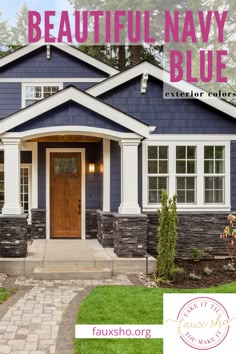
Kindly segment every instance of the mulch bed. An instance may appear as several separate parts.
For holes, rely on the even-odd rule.
[[[198,261],[188,260],[176,260],[175,265],[182,268],[186,271],[174,280],[168,283],[163,282],[158,284],[158,287],[165,288],[195,289],[212,287],[229,283],[236,282],[236,271],[224,270],[224,266],[226,266],[230,263],[232,263],[230,259],[223,259],[219,260],[202,260]],[[139,279],[139,275],[130,274],[128,277],[131,282],[133,286],[144,286],[143,282]],[[202,278],[199,280],[194,280],[189,278],[190,273],[194,273],[196,275]],[[203,270],[206,266],[212,271],[211,275],[204,274]],[[236,260],[234,264],[236,270]]]
[[[175,264],[179,267],[184,268],[185,272],[182,276],[169,284],[162,284],[161,287],[176,288],[206,288],[229,283],[236,281],[236,271],[224,270],[224,266],[227,266],[232,261],[229,259],[224,259],[222,260],[202,260],[198,261],[186,260],[177,260]],[[194,280],[189,278],[189,273],[193,273],[199,276],[201,276],[201,280]],[[206,267],[210,268],[212,271],[211,275],[204,274],[203,269]],[[236,262],[234,266],[236,270]]]

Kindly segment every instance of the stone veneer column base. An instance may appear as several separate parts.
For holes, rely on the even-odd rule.
[[[46,239],[46,209],[32,209],[31,212],[31,224],[32,222],[31,229],[31,238],[34,239]]]
[[[142,214],[138,215],[129,215],[113,214],[114,216],[113,224],[114,238],[114,251],[118,257],[140,257],[145,255],[147,250],[147,216]]]
[[[24,214],[20,215],[0,215],[0,257],[26,257],[27,253],[27,231],[28,233],[27,224],[27,219],[28,215]]]
[[[228,254],[226,242],[219,237],[222,232],[223,234],[224,227],[228,224],[227,219],[227,215],[230,213],[179,213],[178,237],[176,251],[176,256],[179,258],[191,258],[191,250],[195,247],[202,250],[204,258],[213,258],[216,256],[227,256]],[[157,256],[157,230],[159,226],[159,218],[157,213],[147,213],[148,220],[147,235],[147,252],[153,256]]]
[[[86,212],[86,239],[96,239],[97,237],[97,213],[96,209],[87,209]]]
[[[97,210],[97,237],[99,242],[104,248],[107,247],[114,247],[113,227],[113,213],[108,212],[104,212],[100,210]]]

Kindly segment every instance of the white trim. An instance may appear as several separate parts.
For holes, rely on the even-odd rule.
[[[122,133],[107,129],[90,127],[91,126],[54,126],[52,127],[40,128],[27,131],[23,132],[12,132],[3,134],[0,138],[8,137],[15,138],[13,137],[19,138],[23,140],[23,147],[27,144],[24,140],[38,138],[50,135],[50,136],[59,135],[81,135],[99,137],[107,139],[115,140],[116,141],[120,141],[120,139],[137,139],[141,137],[134,133]]]
[[[124,139],[120,141],[121,153],[121,202],[118,210],[120,214],[128,214],[137,215],[141,213],[141,209],[138,203],[138,146],[140,143],[140,139]]]
[[[0,83],[24,83],[26,82],[31,84],[36,82],[37,83],[46,83],[50,82],[51,84],[54,83],[59,83],[63,82],[63,84],[68,83],[98,83],[103,81],[107,78],[106,77],[102,78],[76,78],[63,77],[59,78],[0,78]]]
[[[59,91],[63,89],[63,83],[60,81],[56,83],[55,84],[55,85],[51,82],[50,81],[46,82],[42,82],[34,80],[36,81],[34,82],[22,82],[21,87],[21,108],[25,108],[26,106],[26,87],[29,86],[33,87],[36,86],[44,87],[47,86],[57,86],[59,87]],[[43,99],[43,98],[36,100],[39,101]]]
[[[28,223],[31,224],[31,218],[32,200],[32,165],[28,163],[21,163],[20,165],[20,169],[23,168],[27,168],[28,170],[28,175],[29,181],[28,188],[29,201],[28,199],[29,207],[29,212]],[[4,163],[1,163],[0,166],[0,171],[3,172],[4,172]]]
[[[65,43],[50,43],[51,47],[55,47],[74,57],[79,60],[81,60],[86,63],[110,75],[113,75],[119,72],[119,71],[112,67],[79,50],[74,47],[69,45]],[[44,46],[45,46],[45,58],[47,53],[46,54],[47,43],[42,39],[36,44],[29,44],[17,50],[10,54],[5,56],[0,59],[0,68],[5,66],[14,61]]]
[[[205,141],[214,141],[212,142],[219,141],[223,141],[223,142],[232,140],[232,141],[236,140],[236,134],[206,134],[202,133],[204,134],[151,134],[146,140],[145,138],[145,142],[153,141],[157,142],[158,141],[170,142],[187,141],[198,141],[196,142]]]
[[[168,140],[167,135],[162,135],[161,139],[155,140],[144,140],[142,143],[142,152],[143,166],[142,170],[143,178],[142,187],[143,205],[142,207],[143,211],[155,211],[161,207],[161,204],[148,204],[148,175],[147,171],[148,151],[147,153],[148,146],[169,146],[169,159],[168,163],[169,169],[169,178],[168,182],[169,190],[169,195],[172,196],[176,193],[176,170],[175,151],[177,145],[190,146],[197,146],[197,173],[196,204],[178,204],[178,210],[181,211],[231,211],[231,189],[230,184],[231,176],[230,151],[231,141],[219,140],[213,135],[209,141],[205,135],[201,136],[199,140],[194,139],[192,140],[187,134],[185,138],[180,135],[176,136],[175,141],[172,136],[171,140]],[[204,154],[203,147],[208,145],[220,145],[225,146],[225,173],[221,175],[225,175],[225,187],[224,185],[225,199],[224,204],[204,204],[204,200],[203,196],[204,190]],[[189,140],[185,140],[187,136]]]
[[[46,148],[46,239],[49,240],[50,238],[50,154],[54,152],[76,152],[81,153],[81,197],[82,201],[81,206],[81,239],[84,240],[86,239],[86,195],[85,191],[86,185],[86,175],[85,152],[85,148]]]
[[[104,103],[101,101],[73,87],[69,87],[57,93],[10,116],[4,119],[0,123],[0,134],[1,134],[42,114],[47,112],[56,107],[71,100],[89,109],[132,131],[142,136],[147,137],[149,136],[149,126]],[[92,131],[93,129],[91,126],[90,128]]]
[[[33,142],[32,145],[32,208],[37,209],[38,207],[38,144],[37,142]]]
[[[107,139],[103,139],[103,211],[106,212],[110,212],[110,140]]]
[[[145,73],[146,72],[148,74],[179,91],[184,92],[191,92],[191,91],[204,93],[202,97],[197,97],[196,99],[234,118],[236,118],[236,107],[233,105],[219,98],[208,98],[208,92],[183,80],[177,83],[170,82],[170,73],[157,66],[152,64],[148,62],[143,62],[135,66],[116,75],[109,78],[85,91],[96,97],[125,83]]]

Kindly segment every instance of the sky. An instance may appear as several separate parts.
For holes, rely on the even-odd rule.
[[[16,15],[21,9],[24,3],[26,3],[29,9],[32,10],[36,11],[43,12],[47,10],[61,11],[63,10],[72,11],[73,9],[68,0],[0,0],[0,11],[2,14],[1,20],[8,20],[8,22],[12,25],[16,24],[15,23]]]

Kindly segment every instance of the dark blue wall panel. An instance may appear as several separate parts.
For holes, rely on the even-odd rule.
[[[149,77],[147,91],[145,94],[140,94],[141,76],[128,82],[100,96],[104,101],[137,118],[152,126],[157,126],[155,133],[162,134],[225,134],[236,133],[236,120],[197,100],[187,99],[163,99],[163,84],[159,81]]]
[[[69,102],[64,104],[25,123],[13,129],[12,131],[17,131],[19,132],[34,129],[45,127],[61,126],[70,125],[75,125],[88,126],[114,130],[116,131],[125,132],[129,131],[127,129],[100,115],[76,103],[72,102]]]
[[[21,109],[21,83],[2,83],[1,81],[0,86],[0,119],[9,115]]]
[[[109,76],[109,75],[94,67],[88,64],[69,55],[61,50],[51,46],[51,58],[47,60],[46,45],[25,56],[7,65],[0,69],[0,78],[8,77],[9,78],[78,78],[94,78],[92,77],[101,78],[105,78]]]
[[[121,174],[120,147],[118,143],[114,141],[111,141],[110,151],[111,153],[111,162],[110,160],[111,168],[110,180],[111,186],[111,211],[117,212],[120,205],[121,199]]]
[[[101,156],[102,147],[102,143],[38,143],[38,182],[39,190],[38,192],[39,208],[46,208],[46,148],[85,148],[86,150],[86,209],[92,209],[101,208],[102,204],[102,200],[100,200],[101,194],[101,181],[102,177],[100,175],[99,165]],[[89,174],[88,170],[88,166],[89,162],[94,162],[96,165],[96,174]]]
[[[32,152],[30,151],[21,151],[21,163],[27,164],[31,164],[32,162]],[[0,151],[0,162],[1,164],[4,163],[4,152],[2,151]]]

